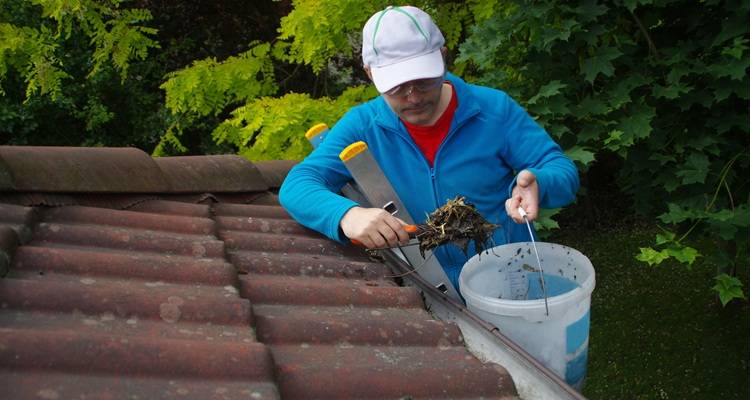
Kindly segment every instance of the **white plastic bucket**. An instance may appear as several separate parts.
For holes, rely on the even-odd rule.
[[[459,277],[460,291],[466,301],[468,309],[495,326],[504,334],[580,392],[585,377],[588,348],[590,309],[590,298],[595,285],[595,271],[589,259],[575,249],[557,244],[538,242],[536,244],[544,273],[548,296],[549,316],[546,312],[544,296],[541,289],[537,262],[531,241],[498,246],[474,256],[465,264]]]

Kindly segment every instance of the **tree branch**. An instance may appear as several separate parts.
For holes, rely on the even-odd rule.
[[[656,58],[660,58],[659,53],[646,28],[644,26],[640,20],[632,10],[630,13],[639,28],[639,29],[644,36],[648,44],[650,53],[652,53]]]

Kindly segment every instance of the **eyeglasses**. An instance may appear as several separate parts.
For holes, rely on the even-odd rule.
[[[441,77],[423,79],[413,80],[397,86],[383,93],[389,96],[400,97],[405,97],[411,94],[415,90],[418,92],[423,93],[438,88],[444,81],[444,77],[440,76]]]

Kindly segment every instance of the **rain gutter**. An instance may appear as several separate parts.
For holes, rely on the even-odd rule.
[[[496,327],[483,320],[469,310],[462,304],[448,297],[435,288],[416,273],[412,273],[412,268],[401,258],[393,252],[381,252],[387,263],[397,273],[403,275],[404,283],[418,288],[423,294],[427,309],[440,320],[455,323],[461,330],[468,350],[481,360],[498,364],[506,368],[512,378],[521,399],[528,400],[550,400],[586,399],[553,372],[535,359],[519,346],[501,333]]]

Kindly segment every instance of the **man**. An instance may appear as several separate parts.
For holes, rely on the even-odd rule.
[[[427,14],[415,7],[389,7],[371,16],[363,30],[363,58],[365,70],[381,94],[378,98],[353,108],[333,127],[319,147],[290,171],[280,191],[280,202],[297,221],[340,242],[357,240],[372,249],[408,243],[409,237],[402,220],[379,208],[366,208],[336,193],[352,178],[338,155],[347,146],[358,141],[364,141],[412,217],[419,223],[449,199],[462,195],[490,222],[501,225],[492,238],[496,244],[530,240],[517,209],[522,206],[531,221],[538,216],[539,207],[560,207],[572,201],[579,186],[577,169],[548,135],[519,105],[499,90],[471,85],[446,72],[444,61],[446,51],[443,35]],[[465,255],[455,245],[443,245],[433,252],[456,288],[461,268],[471,254]]]

